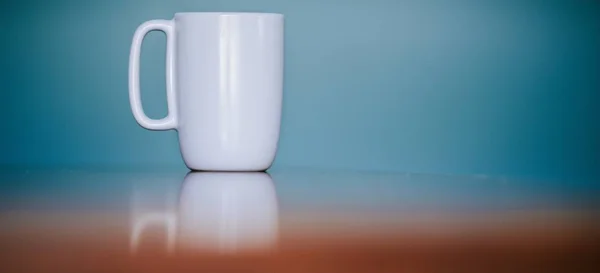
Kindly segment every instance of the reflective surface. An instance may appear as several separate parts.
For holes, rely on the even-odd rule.
[[[131,241],[131,252],[137,252],[144,229],[151,224],[156,224],[165,228],[166,232],[167,249],[171,254],[176,249],[180,251],[186,249],[191,250],[212,251],[220,253],[235,253],[247,250],[269,249],[276,243],[278,222],[277,205],[276,195],[272,179],[268,174],[261,172],[253,173],[189,173],[184,179],[175,213],[172,208],[163,210],[151,210],[145,211],[139,199],[144,197],[144,187],[136,188],[134,193],[135,199],[133,205]],[[172,186],[167,184],[165,188]]]
[[[144,170],[24,170],[4,170],[0,176],[0,262],[18,271],[80,271],[100,266],[111,270],[147,272],[177,268],[203,270],[273,270],[285,272],[368,272],[379,267],[384,272],[394,272],[406,267],[424,270],[428,268],[454,268],[440,261],[452,262],[456,266],[472,266],[474,260],[486,267],[496,263],[511,266],[582,266],[590,267],[600,244],[598,219],[599,193],[596,183],[575,183],[499,178],[483,176],[459,176],[393,173],[372,173],[300,170],[276,171],[272,173],[226,173]]]

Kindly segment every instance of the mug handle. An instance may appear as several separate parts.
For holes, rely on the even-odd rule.
[[[138,124],[143,127],[150,130],[163,130],[176,129],[177,125],[176,112],[177,114],[174,74],[174,50],[175,34],[173,21],[169,20],[150,20],[140,25],[136,30],[134,34],[130,52],[129,67],[129,93],[130,103],[133,115]],[[158,30],[164,32],[167,38],[166,55],[166,87],[168,111],[167,115],[161,119],[151,119],[144,113],[141,101],[139,77],[140,56],[141,46],[144,38],[146,34],[154,30]]]

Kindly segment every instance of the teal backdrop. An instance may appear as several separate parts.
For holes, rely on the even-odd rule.
[[[280,145],[274,168],[308,167],[370,171],[402,171],[428,173],[478,174],[563,180],[597,178],[600,172],[600,1],[494,1],[304,0],[130,0],[82,1],[60,0],[3,1],[0,5],[0,63],[1,118],[0,164],[7,166],[71,167],[86,166],[146,166],[183,167],[175,131],[155,132],[144,130],[136,124],[130,112],[127,85],[128,57],[132,35],[138,25],[149,19],[170,19],[177,11],[246,11],[283,13],[285,17],[285,72],[284,105]],[[166,113],[164,68],[165,42],[163,33],[153,32],[147,37],[142,50],[142,90],[144,107],[151,117],[160,117]]]

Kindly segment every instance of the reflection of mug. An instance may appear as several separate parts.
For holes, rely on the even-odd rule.
[[[267,250],[274,246],[277,240],[278,222],[278,213],[276,193],[271,177],[266,173],[228,173],[190,172],[185,178],[180,195],[177,213],[161,212],[150,212],[143,215],[138,215],[134,222],[131,237],[132,252],[137,249],[141,236],[145,228],[151,224],[165,225],[167,233],[167,243],[169,251],[177,250],[189,250],[214,251],[223,253]]]
[[[249,171],[266,170],[273,162],[279,137],[282,97],[283,75],[283,15],[262,13],[177,13],[173,20],[154,20],[146,22],[139,26],[134,35],[130,55],[129,80],[129,92],[132,111],[136,120],[142,127],[152,130],[178,129],[181,153],[187,166],[194,170],[221,171]],[[145,35],[152,30],[164,31],[167,37],[167,55],[166,72],[168,115],[160,120],[151,119],[145,115],[142,107],[139,86],[139,68],[141,44]]]

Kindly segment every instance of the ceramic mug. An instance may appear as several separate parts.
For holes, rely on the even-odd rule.
[[[275,157],[279,136],[282,102],[283,72],[283,15],[268,13],[239,13],[188,12],[176,13],[173,20],[151,20],[140,25],[133,36],[129,64],[129,93],[132,112],[139,125],[150,130],[178,130],[180,150],[185,163],[191,170],[218,171],[263,171],[270,167]],[[154,29],[164,32],[167,38],[166,55],[166,86],[168,113],[163,119],[151,119],[144,113],[141,101],[139,78],[139,69],[141,45],[146,34]]]

